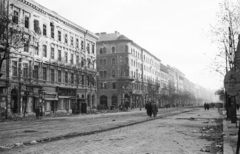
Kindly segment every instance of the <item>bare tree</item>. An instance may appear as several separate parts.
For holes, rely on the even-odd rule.
[[[240,10],[239,3],[228,0],[224,0],[224,2],[219,4],[220,8],[220,12],[217,13],[217,18],[218,20],[216,24],[211,26],[211,35],[212,41],[218,45],[219,52],[218,53],[213,61],[211,68],[212,69],[217,72],[223,75],[224,75],[227,70],[233,68],[234,64],[234,57],[237,45],[239,33],[240,23],[240,15],[239,17]]]

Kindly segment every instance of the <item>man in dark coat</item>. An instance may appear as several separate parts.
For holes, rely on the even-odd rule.
[[[152,115],[152,107],[151,102],[147,102],[145,106],[145,108],[147,111],[147,115],[151,117]]]
[[[156,117],[158,110],[156,103],[157,102],[152,102],[151,107],[152,105],[152,113],[154,117]]]
[[[205,101],[204,106],[205,111],[207,109],[207,105]]]

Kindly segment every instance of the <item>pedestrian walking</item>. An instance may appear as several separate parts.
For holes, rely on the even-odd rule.
[[[152,115],[152,107],[151,102],[147,102],[145,106],[145,108],[147,111],[147,115],[151,117]]]
[[[158,109],[156,103],[157,102],[154,102],[151,104],[152,108],[152,113],[155,118],[157,115]]]
[[[205,101],[204,106],[205,112],[207,108],[207,105]]]

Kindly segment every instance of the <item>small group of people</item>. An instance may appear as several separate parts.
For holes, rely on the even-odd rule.
[[[145,104],[145,108],[147,112],[148,117],[149,115],[151,118],[153,114],[154,117],[156,117],[158,110],[156,103],[157,102],[151,101],[153,102],[149,101]]]
[[[210,106],[208,102],[207,104],[206,101],[204,104],[204,108],[205,110],[209,110]]]

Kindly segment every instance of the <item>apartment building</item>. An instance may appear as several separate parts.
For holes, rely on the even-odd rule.
[[[96,106],[97,93],[96,82],[96,41],[98,38],[95,34],[52,11],[39,4],[32,0],[9,0],[9,4],[6,6],[9,10],[9,14],[12,18],[12,25],[20,28],[25,31],[25,40],[24,47],[17,50],[11,49],[11,58],[6,61],[5,67],[9,65],[9,71],[5,70],[3,77],[1,78],[1,82],[6,82],[5,86],[1,86],[1,96],[8,105],[6,106],[10,113],[21,113],[26,112],[30,114],[34,112],[36,107],[40,106],[42,111],[45,113],[55,112],[86,113],[88,107]]]
[[[143,48],[130,39],[116,31],[115,33],[95,33],[99,36],[99,40],[97,42],[97,70],[99,74],[98,82],[100,87],[99,89],[98,96],[99,104],[109,107],[113,105],[115,106],[124,105],[127,103],[128,106],[135,107],[142,107],[147,99],[148,101],[148,83],[154,83],[159,81],[160,75],[160,60]]]

